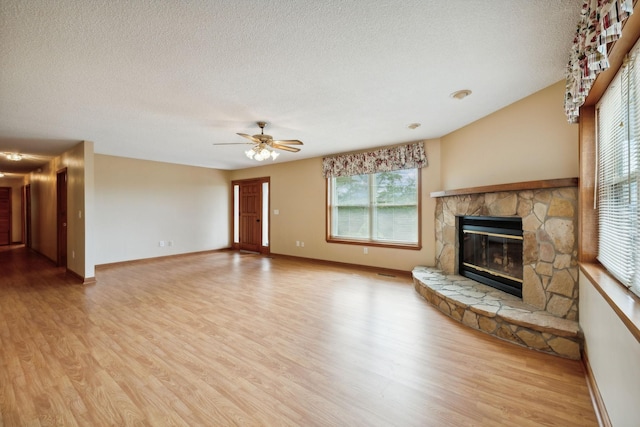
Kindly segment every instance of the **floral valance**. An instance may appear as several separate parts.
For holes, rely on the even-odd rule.
[[[607,52],[608,44],[618,39],[622,32],[622,24],[633,12],[633,0],[584,0],[579,23],[570,54],[567,70],[565,109],[569,122],[576,122],[579,115],[579,109],[586,99],[597,75],[609,67]]]
[[[392,171],[396,170],[418,168],[426,167],[428,164],[423,142],[381,149],[369,152],[342,155],[323,158],[323,175],[325,178],[334,177],[358,175]]]

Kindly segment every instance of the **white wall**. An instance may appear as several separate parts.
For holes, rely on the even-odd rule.
[[[616,427],[637,427],[640,422],[640,344],[584,274],[580,272],[579,282],[580,288],[580,301],[579,305],[580,321],[585,337],[587,355],[598,387],[604,401],[611,423]]]
[[[95,204],[94,221],[95,261],[96,265],[123,261],[225,248],[230,246],[230,185],[228,172],[218,170],[109,156],[95,155],[94,161],[95,175]],[[160,240],[173,242],[173,246],[159,247]]]

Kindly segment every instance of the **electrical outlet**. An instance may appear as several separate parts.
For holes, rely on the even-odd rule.
[[[301,243],[301,247],[304,247],[305,245],[303,241]]]
[[[159,241],[159,247],[164,247],[165,245],[165,241]]]
[[[167,243],[167,246],[172,247],[173,245],[173,241],[169,240]]]
[[[366,254],[368,254],[368,247],[364,247],[363,249],[363,253]]]
[[[300,245],[300,241],[296,241],[296,246],[299,247]]]

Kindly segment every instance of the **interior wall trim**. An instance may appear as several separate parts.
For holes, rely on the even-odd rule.
[[[95,277],[84,277],[71,270],[67,268],[66,273],[79,281],[84,285],[88,285],[97,283],[97,281]]]
[[[401,277],[412,278],[412,272],[410,271],[391,269],[380,267],[334,261],[288,255],[273,253],[269,256],[272,258],[282,258],[294,260],[302,260],[316,263],[322,265],[341,267],[346,267],[365,271],[382,275],[388,275],[396,277]]]
[[[434,198],[456,196],[474,194],[513,191],[518,191],[542,189],[569,187],[574,187],[578,186],[578,177],[569,178],[542,180],[529,181],[513,183],[492,185],[439,191],[430,193],[430,197]]]
[[[613,427],[610,419],[603,399],[601,395],[588,359],[586,348],[581,353],[581,357],[588,389],[599,426],[604,427]]]
[[[231,246],[226,248],[191,252],[153,257],[139,259],[120,261],[111,263],[107,263],[101,264],[95,266],[96,269],[101,268],[116,266],[136,264],[157,260],[168,258],[173,258],[193,255],[198,254],[221,252],[228,251],[232,250]]]

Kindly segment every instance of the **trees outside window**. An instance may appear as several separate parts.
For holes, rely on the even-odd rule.
[[[329,223],[328,241],[334,241],[379,244],[395,246],[406,246],[419,247],[419,185],[420,169],[406,169],[394,171],[330,178],[328,179]]]

